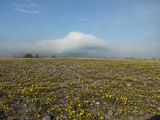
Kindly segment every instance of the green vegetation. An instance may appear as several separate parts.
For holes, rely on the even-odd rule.
[[[24,55],[24,58],[33,58],[33,55],[29,53],[28,53]]]
[[[3,110],[7,120],[16,119],[41,119],[47,113],[51,113],[55,114],[58,120],[71,119],[82,120],[103,120],[108,118],[110,120],[143,120],[155,115],[160,115],[160,61],[148,60],[89,60],[67,59],[24,59],[0,59],[0,110]]]
[[[14,58],[55,58],[57,57],[53,55],[51,56],[47,56],[36,54],[27,53],[27,54],[16,56],[15,54]]]

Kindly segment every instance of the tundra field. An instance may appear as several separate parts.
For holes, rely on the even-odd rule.
[[[2,58],[0,60],[0,119],[15,120],[41,120],[47,113],[55,116],[57,120],[128,120],[144,120],[156,115],[160,115],[160,61],[148,60],[101,60],[79,59],[24,59]]]

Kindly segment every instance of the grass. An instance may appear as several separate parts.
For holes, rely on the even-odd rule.
[[[108,118],[110,120],[114,119],[127,120],[143,120],[155,115],[160,115],[160,61],[138,60],[108,60],[62,59],[16,59],[8,58],[4,59],[0,58],[0,110],[4,111],[3,117],[10,120],[17,119],[42,119],[46,113],[51,113],[55,114],[58,120],[71,119],[82,120],[103,120]]]

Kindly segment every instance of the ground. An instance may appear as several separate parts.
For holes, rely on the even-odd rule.
[[[0,119],[15,120],[19,119],[22,120],[33,119],[34,120],[41,119],[48,113],[54,115],[57,120],[73,120],[71,119],[79,120],[83,119],[84,120],[144,120],[156,115],[160,115],[160,61],[150,60],[111,60],[77,59],[24,59],[2,58],[0,60]]]

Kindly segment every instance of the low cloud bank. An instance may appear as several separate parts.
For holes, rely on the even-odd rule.
[[[115,45],[108,44],[106,41],[96,37],[97,36],[82,33],[80,32],[70,32],[68,35],[61,39],[51,40],[44,40],[37,42],[31,43],[11,43],[4,43],[0,44],[0,56],[12,56],[18,54],[23,54],[28,52],[31,53],[37,53],[43,55],[49,55],[66,56],[70,56],[91,57],[112,57],[116,58],[133,57],[143,58],[150,57],[160,57],[160,46],[159,37],[154,38],[150,40],[145,40],[140,42],[136,42],[132,43],[128,41],[127,43],[122,43]]]
[[[114,49],[112,49],[113,54],[118,57],[127,57],[144,58],[151,58],[153,57],[160,58],[160,36],[159,36],[160,34],[155,34],[152,36],[150,36],[150,38],[145,39],[141,40],[143,39],[132,41],[134,40],[130,41],[129,41],[122,43],[118,45],[114,45]]]
[[[90,35],[78,32],[72,32],[67,35],[67,36],[62,39],[52,40],[47,40],[41,41],[38,43],[36,44],[37,48],[41,48],[46,52],[52,52],[57,54],[61,54],[73,52],[75,51],[75,52],[95,50],[100,50],[105,51],[103,50],[107,51],[108,47],[106,42],[92,35]]]

